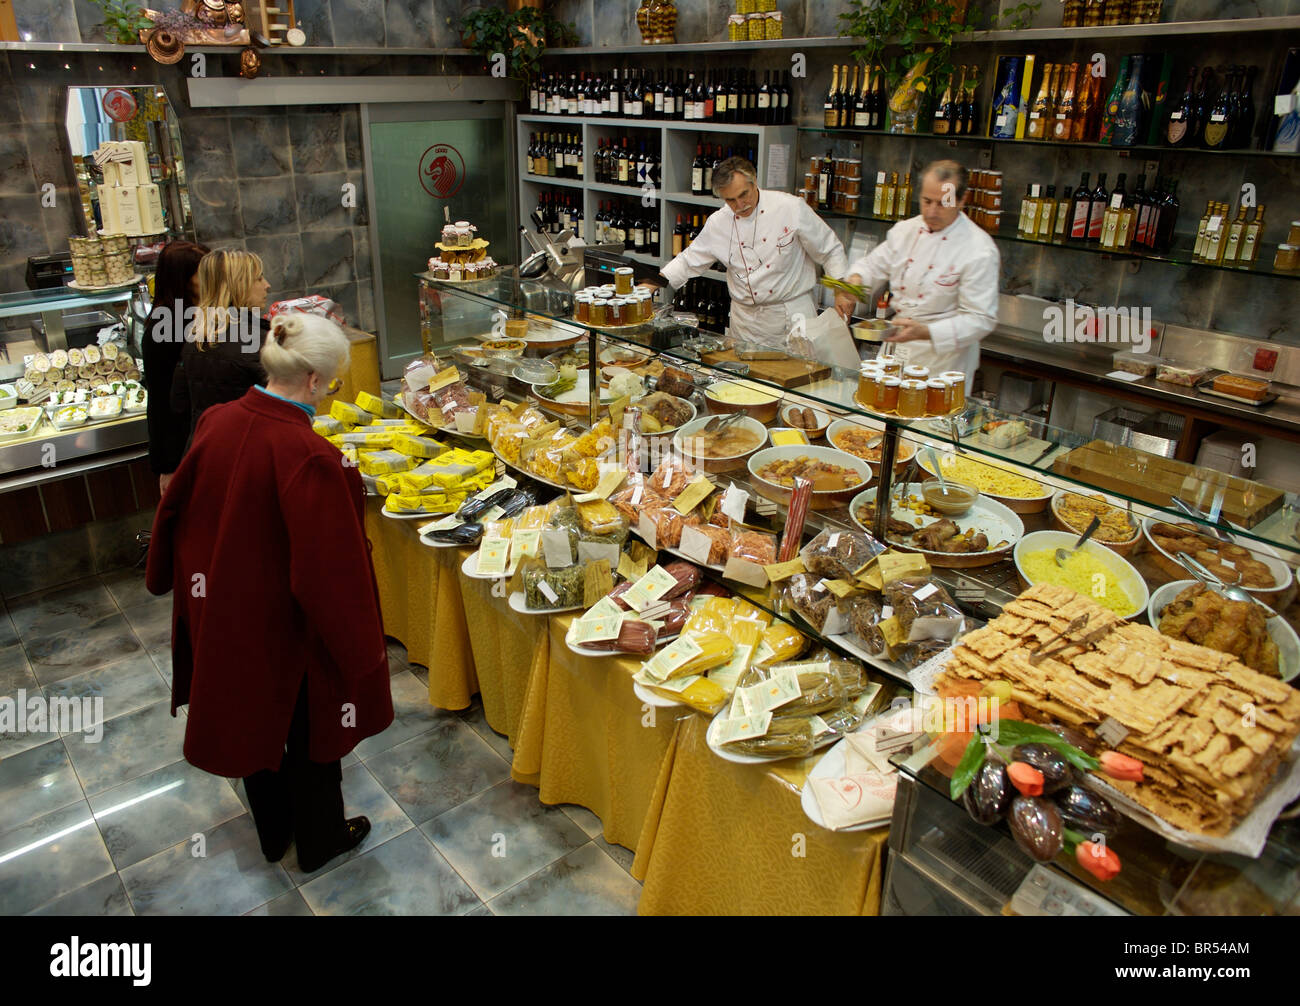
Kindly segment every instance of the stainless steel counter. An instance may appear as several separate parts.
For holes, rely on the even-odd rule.
[[[61,431],[46,418],[36,432],[26,438],[0,446],[0,493],[138,458],[147,453],[148,436],[145,415],[142,413],[106,422]]]

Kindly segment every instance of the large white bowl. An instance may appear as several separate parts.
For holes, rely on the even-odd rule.
[[[1300,635],[1281,617],[1273,613],[1266,620],[1267,631],[1279,648],[1279,669],[1283,681],[1291,681],[1300,671]],[[1148,616],[1151,626],[1158,628],[1161,612],[1185,588],[1198,582],[1194,580],[1180,580],[1163,585],[1152,592],[1148,605]]]
[[[1084,550],[1090,553],[1114,572],[1120,584],[1135,604],[1130,611],[1123,613],[1125,617],[1132,617],[1145,611],[1150,598],[1149,591],[1143,578],[1131,564],[1108,548],[1089,540],[1084,546]],[[1079,538],[1078,534],[1049,530],[1028,533],[1016,543],[1012,553],[1018,573],[1023,581],[1031,584],[1035,582],[1027,576],[1022,565],[1022,556],[1027,553],[1058,548],[1072,549]]]
[[[714,416],[707,416],[698,418],[679,427],[673,436],[673,445],[676,450],[697,467],[709,473],[720,473],[743,468],[747,459],[767,443],[768,430],[762,423],[750,417],[743,417],[735,421],[735,425],[750,431],[759,438],[753,448],[738,455],[724,458],[699,458],[689,450],[685,442],[687,438],[697,433],[711,420],[720,417]]]
[[[839,450],[845,450],[837,444],[837,437],[845,431],[864,430],[873,435],[883,433],[883,425],[857,418],[841,418],[831,423],[826,432],[826,444]],[[898,455],[895,460],[894,471],[901,474],[916,455],[919,448],[917,443],[909,441],[900,441]],[[879,478],[880,462],[863,459],[867,461],[874,475]]]
[[[1264,550],[1265,546],[1258,542],[1244,542],[1240,539],[1237,543],[1249,550],[1254,558],[1268,566],[1274,576],[1274,585],[1270,587],[1242,587],[1249,593],[1262,595],[1275,593],[1285,589],[1289,586],[1292,576],[1290,567],[1280,559]],[[1180,571],[1185,569],[1172,554],[1155,542],[1151,530],[1156,523],[1176,524],[1181,522],[1171,515],[1167,517],[1149,516],[1142,521],[1142,533],[1150,547]],[[1207,529],[1203,534],[1208,538],[1214,538]]]
[[[869,463],[853,455],[833,448],[796,444],[769,448],[759,451],[748,459],[748,468],[758,492],[770,500],[784,505],[790,502],[792,489],[770,482],[758,474],[760,469],[775,461],[807,457],[854,470],[861,478],[861,482],[845,489],[829,491],[813,491],[809,505],[811,509],[828,509],[846,503],[869,486],[873,477]]]

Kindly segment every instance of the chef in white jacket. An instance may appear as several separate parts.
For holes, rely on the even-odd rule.
[[[832,278],[841,279],[848,263],[841,241],[801,198],[784,192],[758,189],[754,166],[743,158],[733,157],[722,161],[713,171],[713,192],[727,204],[710,215],[693,243],[662,268],[662,275],[675,290],[719,262],[726,268],[731,303],[730,330],[739,341],[779,349],[790,348],[788,337],[798,315],[809,323],[817,314],[812,295],[818,264]]]
[[[997,324],[1000,256],[994,241],[963,212],[967,188],[967,170],[955,161],[945,160],[932,163],[922,173],[920,195],[921,214],[895,224],[883,242],[849,268],[848,282],[873,290],[888,282],[897,331],[885,341],[904,344],[894,351],[908,363],[929,367],[932,373],[957,369],[966,373],[968,392],[980,360],[979,343]],[[848,293],[837,294],[837,306],[843,314],[851,310],[856,300]]]

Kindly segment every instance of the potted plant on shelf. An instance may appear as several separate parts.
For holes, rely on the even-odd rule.
[[[853,52],[853,58],[869,66],[882,66],[886,73],[891,131],[913,133],[923,118],[927,96],[933,92],[932,83],[953,76],[952,49],[960,33],[1000,27],[1015,29],[1027,27],[1042,0],[1026,1],[999,13],[994,9],[988,24],[968,25],[968,0],[848,0],[849,12],[840,14],[842,36],[862,39],[864,44]],[[897,49],[892,59],[885,60],[886,49]]]
[[[148,18],[140,5],[129,0],[91,0],[103,11],[104,19],[97,27],[103,28],[107,41],[119,44],[140,44],[140,30],[152,28],[154,23]]]
[[[462,17],[460,26],[463,45],[483,55],[490,68],[495,54],[505,54],[509,76],[529,80],[537,73],[541,58],[549,44],[553,47],[576,44],[576,31],[572,25],[561,22],[553,15],[539,8],[526,5],[512,11],[486,7],[469,10]]]

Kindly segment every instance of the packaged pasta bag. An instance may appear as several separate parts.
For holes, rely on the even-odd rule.
[[[648,476],[638,472],[628,473],[625,483],[609,497],[610,501],[632,526],[637,526],[642,511],[656,511],[670,504],[668,499],[648,488]]]
[[[964,619],[961,612],[943,586],[931,577],[917,577],[896,580],[886,585],[882,592],[885,606],[898,621],[903,642],[916,642],[934,639],[948,644],[962,632]]]
[[[584,457],[591,459],[602,457],[610,452],[616,444],[615,432],[610,421],[607,417],[601,419],[592,429],[579,436],[574,446],[575,450]]]
[[[583,606],[585,598],[585,567],[577,565],[551,570],[541,563],[533,563],[523,570],[523,582],[526,607],[535,610],[553,610]]]
[[[683,560],[675,560],[664,565],[663,569],[675,578],[677,582],[676,586],[672,587],[662,596],[660,600],[670,600],[687,594],[694,591],[700,584],[702,577],[702,572],[697,566]]]
[[[660,683],[646,676],[639,676],[634,678],[655,694],[681,703],[704,714],[711,716],[715,715],[725,706],[727,699],[727,691],[706,676],[692,675]]]
[[[515,421],[508,421],[498,427],[495,438],[491,441],[494,451],[507,463],[517,468],[521,466],[521,450],[524,444],[531,439],[528,431],[519,423]]]
[[[500,404],[486,404],[482,407],[486,410],[484,414],[483,433],[490,443],[494,443],[499,432],[507,425],[518,423],[518,421],[510,410]],[[523,428],[523,424],[519,423],[520,428]]]
[[[658,629],[658,640],[665,640],[684,631],[684,626],[691,613],[690,602],[684,598],[676,598],[668,602],[668,610],[660,614],[656,620],[660,623]]]
[[[820,577],[805,573],[798,573],[784,582],[783,595],[787,604],[819,632],[823,631],[830,613],[835,607],[835,595],[826,588]]]
[[[730,633],[735,610],[735,603],[729,598],[712,596],[695,607],[682,630],[686,632],[709,632]]]
[[[702,632],[698,633],[683,633],[678,640],[689,640],[700,651],[668,673],[670,679],[703,673],[713,668],[726,664],[733,657],[735,646],[730,637],[723,633]]]
[[[444,445],[431,438],[417,435],[403,434],[395,434],[391,444],[392,448],[412,457],[428,460],[436,458],[446,449]]]
[[[790,661],[803,652],[808,642],[807,637],[786,622],[774,619],[764,631],[754,658],[755,664]]]
[[[749,529],[735,528],[732,536],[730,548],[730,557],[744,560],[760,566],[770,565],[776,562],[777,550],[777,541],[774,535]]]
[[[777,758],[804,757],[812,753],[815,747],[813,726],[809,716],[774,716],[771,720],[767,731],[763,736],[726,742],[722,745],[729,751],[750,756]]]
[[[549,420],[540,410],[530,404],[515,412],[515,419],[530,432],[535,431],[548,424]]]
[[[327,438],[336,446],[341,447],[348,445],[364,450],[385,450],[393,448],[395,436],[392,432],[381,429],[373,429],[366,427],[360,427],[352,431],[334,435]]]
[[[359,391],[355,398],[355,404],[367,411],[382,418],[393,419],[401,416],[401,409],[393,403],[377,395],[364,391]]]
[[[576,504],[580,530],[594,535],[605,535],[615,533],[625,528],[625,521],[612,504],[605,500],[598,499],[581,502]]]
[[[725,665],[710,670],[707,675],[729,693],[733,691],[739,678],[748,671],[756,656],[763,632],[763,626],[756,620],[740,618],[732,621],[728,634],[735,645],[735,650],[732,660]]]
[[[463,382],[458,381],[432,393],[434,404],[441,414],[443,423],[447,425],[455,425],[457,413],[470,412],[473,408],[469,401],[468,390]]]
[[[862,532],[842,530],[833,530],[828,528],[823,530],[806,545],[801,552],[805,568],[811,573],[821,578],[852,581],[858,570],[884,551],[885,547],[870,536]]]
[[[712,566],[724,566],[730,554],[731,535],[729,530],[712,524],[703,524],[692,526],[688,524],[682,531],[681,548],[686,554],[699,561]]]
[[[871,595],[856,595],[838,599],[836,603],[843,623],[847,627],[847,631],[860,642],[868,652],[874,655],[884,654],[886,647],[886,641],[879,626],[882,619],[882,610],[879,601]]]
[[[650,490],[670,500],[675,499],[685,488],[693,476],[693,468],[683,457],[670,452],[661,462],[650,477],[647,485]]]
[[[630,617],[624,619],[620,626],[618,635],[615,639],[590,641],[582,645],[589,649],[648,656],[654,653],[657,642],[657,633],[655,627],[649,622]]]
[[[353,429],[352,425],[331,416],[318,416],[313,419],[312,425],[313,431],[327,438],[347,432]]]
[[[535,506],[527,508],[515,519],[515,530],[539,530],[547,524],[547,506]]]
[[[372,413],[351,403],[336,400],[331,403],[329,415],[333,418],[342,422],[354,425],[368,425],[376,416]]]
[[[403,402],[410,413],[426,424],[439,427],[443,425],[441,413],[436,404],[432,393],[424,389],[410,390],[403,393]]]
[[[772,622],[771,614],[742,597],[737,596],[733,599],[734,605],[734,620],[739,621],[743,620],[757,622],[762,629],[766,629]]]
[[[839,664],[845,664],[845,674],[852,674],[853,661],[828,660],[753,665],[737,679],[736,688],[740,690],[765,684],[781,676],[793,676],[798,683],[799,695],[779,705],[777,714],[782,716],[813,715],[842,705],[848,698],[848,693],[840,674]]]
[[[565,483],[583,492],[588,492],[596,488],[600,477],[599,464],[595,459],[580,455],[572,448],[566,451],[562,463],[562,469]]]
[[[918,666],[952,646],[951,641],[936,639],[928,639],[905,643],[894,649],[893,654],[894,658],[910,670]]]

